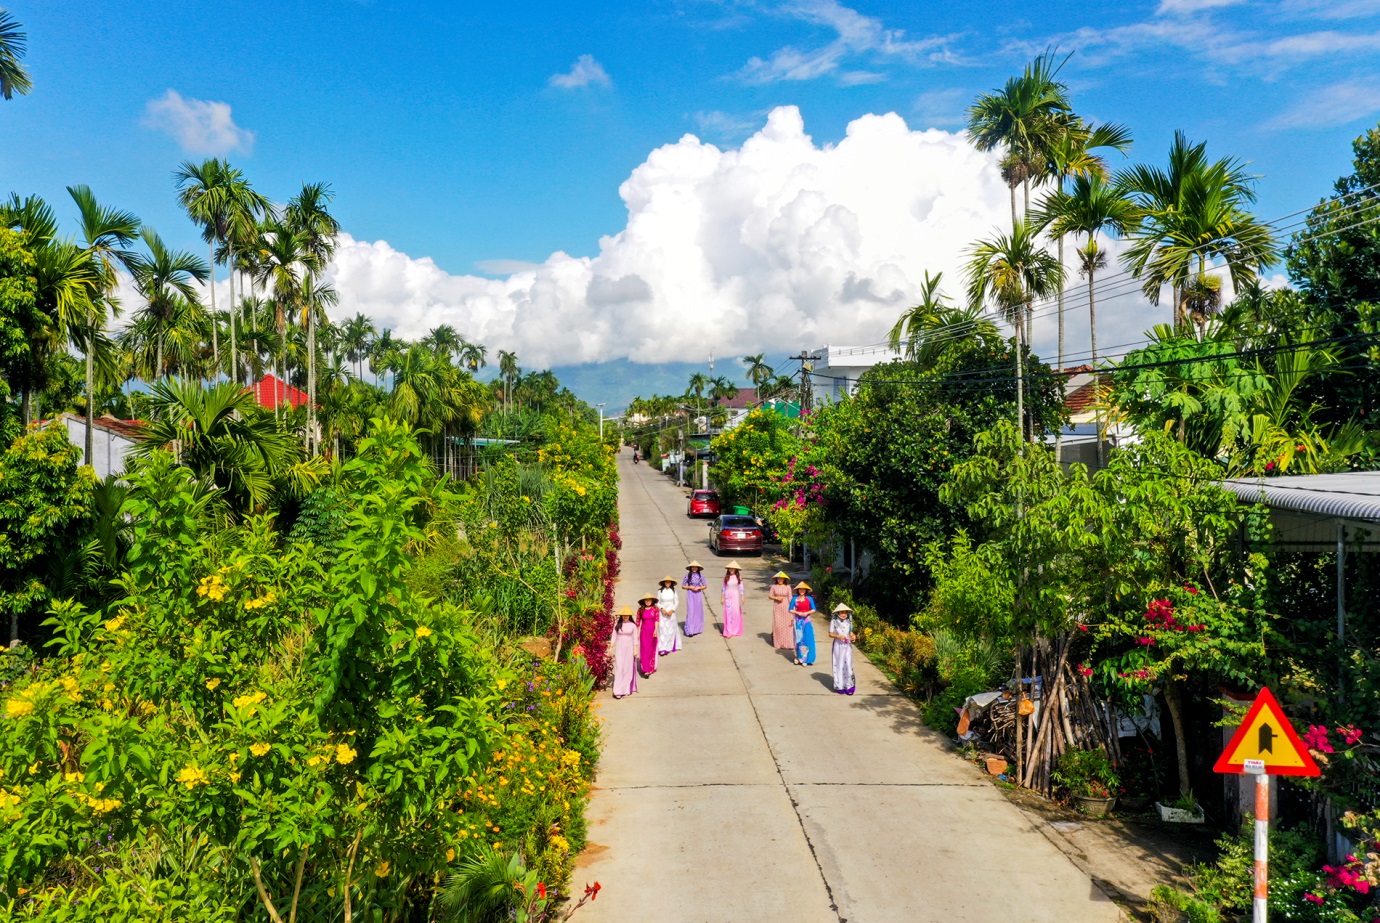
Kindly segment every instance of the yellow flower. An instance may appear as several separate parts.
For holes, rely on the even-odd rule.
[[[180,770],[175,779],[190,790],[200,785],[205,785],[209,783],[209,777],[204,769],[192,764]]]
[[[379,864],[375,870],[376,877],[383,878],[387,878],[391,870],[391,864],[387,859]]]
[[[432,630],[425,626],[418,626],[415,631],[415,637],[418,639],[429,637],[433,634]]]
[[[214,691],[221,683],[221,679],[213,677],[205,681],[205,687],[209,690]]]
[[[553,835],[549,838],[549,844],[553,847],[562,852],[568,852],[570,848],[569,843],[564,837],[557,834]]]
[[[447,850],[446,855],[446,859],[448,863],[454,860],[456,853],[455,849],[452,847]]]
[[[119,630],[124,624],[126,620],[122,614],[121,616],[117,616],[105,622],[104,625],[105,629],[109,632],[114,632]]]
[[[238,771],[233,771],[228,774],[228,776],[233,783],[237,783],[240,779],[242,774]]]
[[[80,782],[84,781],[84,774],[79,772],[63,772],[63,778],[65,782]]]
[[[233,700],[234,707],[240,708],[261,703],[266,699],[266,694],[261,691],[256,692],[238,697]]]
[[[347,745],[342,744],[337,746],[335,754],[336,761],[342,765],[346,765],[354,761],[357,755],[357,751]]]
[[[6,703],[6,712],[9,717],[16,718],[27,716],[34,712],[34,706],[32,702],[17,697],[9,699]]]
[[[250,746],[250,752],[256,757],[262,757],[270,751],[271,745],[265,742],[256,742]]]

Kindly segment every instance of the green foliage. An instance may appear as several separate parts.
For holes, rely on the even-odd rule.
[[[81,547],[91,518],[95,480],[91,469],[80,467],[80,451],[71,444],[61,422],[22,435],[0,457],[0,611],[10,616],[10,639],[18,639],[21,621],[26,635],[36,627],[36,615],[44,611],[57,590],[59,566],[66,554]]]
[[[1119,792],[1120,778],[1105,750],[1097,748],[1088,750],[1069,749],[1059,756],[1056,768],[1051,778],[1056,787],[1071,797],[1105,798],[1113,797]]]
[[[710,445],[718,460],[710,472],[711,480],[718,490],[725,505],[742,504],[757,510],[764,510],[767,504],[781,498],[781,480],[787,477],[789,462],[801,451],[801,443],[794,433],[795,423],[774,410],[755,409],[739,425],[716,436]]]
[[[509,666],[468,627],[475,617],[450,603],[420,595],[410,581],[417,549],[433,545],[456,498],[437,480],[409,429],[381,420],[339,477],[344,525],[287,548],[265,515],[226,524],[205,484],[161,451],[135,470],[122,509],[132,522],[126,569],[117,581],[119,597],[97,612],[72,602],[53,605],[57,654],[0,692],[0,902],[26,890],[33,902],[10,905],[18,919],[185,918],[195,904],[198,919],[259,918],[272,906],[305,920],[406,918],[454,862],[481,849],[520,850],[542,880],[563,883],[584,837],[582,811],[599,738],[591,710],[593,681],[580,661]]]

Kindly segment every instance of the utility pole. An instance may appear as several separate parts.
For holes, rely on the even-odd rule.
[[[604,421],[603,408],[605,407],[607,402],[603,402],[596,405],[599,411],[599,427],[600,441],[603,442],[604,436]]]
[[[812,391],[810,375],[813,369],[813,363],[821,359],[820,355],[803,351],[798,355],[787,358],[801,362],[801,385],[799,413],[801,418],[812,408]],[[798,421],[797,428],[798,433],[800,425]]]

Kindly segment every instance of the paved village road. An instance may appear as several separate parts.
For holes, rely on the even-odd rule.
[[[599,880],[604,888],[576,917],[583,923],[776,923],[962,923],[966,921],[1100,923],[1121,917],[1115,905],[983,777],[945,749],[944,740],[921,725],[916,707],[859,655],[856,697],[832,693],[826,624],[817,621],[818,663],[803,669],[771,646],[767,561],[741,558],[747,595],[743,636],[722,638],[717,588],[724,562],[708,550],[706,524],[686,518],[684,492],[646,465],[634,466],[626,450],[619,460],[622,566],[616,604],[633,604],[665,574],[679,578],[692,557],[706,565],[706,630],[680,652],[659,659],[658,672],[627,700],[602,696],[606,744],[588,813],[589,845],[578,864],[572,887]]]

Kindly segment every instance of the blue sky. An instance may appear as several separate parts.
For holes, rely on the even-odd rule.
[[[800,317],[771,307],[774,278],[739,270],[745,254],[714,255],[704,240],[752,223],[750,208],[810,170],[877,169],[870,191],[820,192],[819,215],[833,203],[863,216],[869,196],[891,198],[889,169],[903,177],[902,138],[856,144],[892,145],[892,154],[828,168],[821,159],[863,115],[895,113],[912,129],[959,130],[965,104],[1052,44],[1074,54],[1064,71],[1078,109],[1091,118],[1125,122],[1136,135],[1135,159],[1159,160],[1175,128],[1253,163],[1261,179],[1259,213],[1268,219],[1312,204],[1348,166],[1350,141],[1380,116],[1380,0],[1156,0],[1094,5],[1071,2],[924,3],[650,0],[634,3],[408,3],[383,0],[133,3],[10,0],[7,6],[29,32],[33,94],[0,105],[0,191],[35,192],[61,203],[67,183],[88,182],[102,199],[135,210],[172,242],[201,246],[174,204],[170,173],[181,159],[224,153],[274,199],[286,199],[303,180],[328,180],[361,263],[338,277],[343,306],[374,311],[398,328],[473,317],[475,336],[528,351],[536,365],[630,357],[641,362],[696,359],[701,347],[744,352],[826,342],[871,342],[894,307],[882,297],[854,311],[809,308],[815,289],[790,292]],[[930,252],[920,242],[892,262],[916,265],[888,283],[886,260],[843,247],[866,267],[835,274],[888,287],[904,302]],[[713,160],[767,125],[768,112],[797,106],[800,124],[784,121],[766,167]],[[924,202],[940,201],[951,169],[955,187],[970,180],[961,152],[949,148],[913,168],[943,174]],[[690,253],[673,241],[677,195],[696,200],[686,219],[703,222]],[[707,289],[658,269],[699,260],[709,281],[737,272],[735,284]],[[991,189],[983,187],[981,207],[943,232],[968,239],[981,231]],[[816,217],[785,231],[835,254]],[[680,336],[694,305],[702,303],[712,336]],[[552,348],[563,325],[592,332],[582,341]],[[548,259],[557,252],[604,261],[562,269]],[[632,256],[600,238],[625,232],[639,241]],[[753,257],[772,262],[770,228]],[[795,266],[810,264],[809,252],[791,244]],[[664,325],[626,334],[652,314]],[[863,217],[859,235],[886,236]],[[637,220],[639,202],[659,203]],[[676,145],[689,132],[704,144]]]

